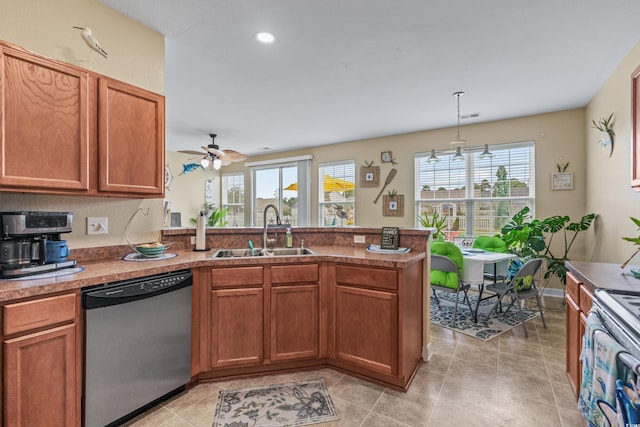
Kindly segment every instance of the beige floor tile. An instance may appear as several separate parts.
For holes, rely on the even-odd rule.
[[[218,394],[213,394],[207,397],[206,397],[176,414],[194,426],[199,427],[211,427],[213,421]]]
[[[370,411],[351,404],[346,401],[335,396],[331,396],[337,413],[340,417],[340,420],[325,423],[321,423],[313,426],[322,427],[359,427],[368,415]]]
[[[289,374],[288,376],[289,380],[294,382],[307,380],[318,379],[324,379],[325,385],[328,387],[330,387],[339,381],[345,374],[328,368],[323,369],[307,371],[303,371],[298,373]]]
[[[375,404],[372,410],[374,412],[388,417],[414,427],[420,427],[424,425],[428,419],[435,404],[435,399],[419,393],[406,393],[398,392],[386,389]]]
[[[552,381],[551,385],[553,390],[556,403],[559,409],[565,409],[570,410],[574,409],[577,410],[577,400],[570,385],[565,381],[561,383]]]
[[[552,382],[563,382],[568,385],[566,374],[566,367],[565,363],[555,363],[546,361],[547,371],[549,378]]]
[[[174,413],[162,406],[156,406],[130,421],[123,426],[128,427],[154,427],[158,426],[167,421],[175,417]]]
[[[548,378],[546,366],[544,359],[535,357],[531,357],[506,353],[500,353],[498,360],[498,369],[501,373],[504,370],[514,373],[525,375],[534,376],[538,375]]]
[[[498,402],[518,402],[522,400],[533,400],[555,406],[555,401],[551,384],[547,377],[535,376],[528,376],[507,371],[500,371],[498,374]]]
[[[435,353],[437,354],[432,354],[428,362],[423,362],[419,370],[426,370],[432,372],[441,374],[445,376],[449,368],[453,359],[453,353],[449,354],[445,354]]]
[[[220,389],[215,383],[204,383],[198,385],[163,403],[163,406],[175,413],[178,413],[184,410],[206,397],[214,395],[214,399]]]
[[[193,427],[193,424],[190,423],[184,419],[179,416],[175,416],[158,426],[159,427]],[[211,421],[212,422],[213,421],[213,417],[212,416]]]
[[[432,354],[449,355],[453,353],[457,344],[458,340],[451,340],[443,339],[432,337],[431,342],[429,349]]]
[[[550,363],[562,364],[566,364],[566,353],[565,348],[547,347],[543,345],[542,350],[545,360]]]
[[[455,361],[452,365],[451,374],[446,377],[437,403],[445,402],[451,405],[460,405],[460,402],[464,402],[464,410],[472,411],[479,411],[492,410],[495,406],[497,402],[497,369],[484,365],[463,361]]]
[[[514,400],[506,404],[502,402],[497,408],[496,415],[496,426],[501,427],[530,427],[534,426],[549,427],[560,426],[561,422],[559,416],[558,411],[554,404],[549,404],[533,400],[525,399]]]
[[[361,425],[363,427],[407,427],[407,425],[398,421],[392,419],[380,414],[371,411],[367,417]]]
[[[349,376],[343,376],[337,383],[330,387],[329,386],[330,395],[341,398],[352,404],[368,410],[372,408],[384,390],[384,387],[373,383]]]
[[[433,409],[431,418],[426,426],[431,427],[456,426],[491,427],[495,427],[495,406],[491,408],[487,405],[482,411],[471,411],[466,405],[465,401],[460,401],[454,404],[443,402],[438,402]]]
[[[498,346],[497,342],[485,342],[475,339],[480,344],[474,344],[460,343],[456,348],[453,356],[455,360],[463,360],[486,365],[496,369],[498,362]]]
[[[407,392],[408,393],[417,393],[428,397],[432,399],[437,399],[445,379],[445,375],[440,374],[428,371],[420,368],[413,379]]]

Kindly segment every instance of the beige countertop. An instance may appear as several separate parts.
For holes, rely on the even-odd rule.
[[[407,264],[420,261],[426,256],[424,252],[415,251],[405,254],[384,254],[368,252],[364,247],[320,246],[310,248],[316,255],[295,256],[215,259],[211,257],[215,251],[197,252],[189,250],[168,251],[178,255],[172,258],[158,260],[138,261],[125,261],[121,259],[102,260],[78,263],[78,267],[84,267],[84,272],[44,279],[0,280],[0,302],[73,290],[89,286],[184,269],[233,265],[258,265],[326,261],[352,263],[361,265],[394,268],[402,268]]]

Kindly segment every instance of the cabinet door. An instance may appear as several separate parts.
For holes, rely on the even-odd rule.
[[[577,399],[577,394],[580,383],[580,366],[579,357],[581,349],[581,339],[582,337],[580,323],[580,312],[579,307],[567,293],[566,300],[566,369],[569,382]]]
[[[224,289],[212,291],[211,308],[211,367],[218,367],[261,363],[263,359],[263,290],[256,288],[249,288],[245,289]]]
[[[336,349],[336,357],[352,364],[386,374],[393,375],[397,373],[398,365],[398,294],[337,285],[336,290],[336,315],[335,319]]]
[[[99,175],[98,190],[102,192],[125,193],[153,196],[164,195],[164,97],[124,83],[105,78],[99,78],[99,105],[98,109],[99,125],[98,151]]]
[[[89,128],[88,73],[75,68],[22,51],[0,46],[0,130],[0,186],[39,190],[89,190]]]
[[[4,376],[5,424],[13,426],[72,426],[79,425],[76,402],[79,398],[76,388],[76,340],[75,325],[68,325],[4,341]]]
[[[318,286],[314,284],[305,285],[283,286],[271,288],[271,360],[286,360],[300,358],[317,357],[319,353],[319,313]]]

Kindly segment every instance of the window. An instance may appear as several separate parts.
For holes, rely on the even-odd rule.
[[[310,158],[285,159],[250,164],[252,175],[252,191],[253,195],[252,218],[252,226],[259,227],[263,226],[264,209],[270,204],[276,206],[279,212],[282,223],[294,226],[305,226],[310,224],[309,205],[309,168]],[[275,217],[270,210],[267,219],[267,223],[275,223]]]
[[[436,153],[441,160],[437,163],[427,163],[429,153],[418,153],[415,158],[416,178],[416,214],[421,215],[424,211],[429,215],[437,212],[442,216],[447,216],[445,233],[450,241],[457,236],[494,235],[500,233],[501,228],[510,220],[512,216],[527,205],[534,214],[535,202],[535,192],[534,143],[532,141],[491,146],[492,158],[480,159],[480,148],[467,149],[464,153],[464,161],[452,162],[450,153]]]
[[[319,165],[319,177],[318,181],[319,185],[319,220],[318,224],[321,226],[332,226],[355,225],[355,161],[345,161],[343,162],[328,163]]]
[[[236,227],[244,227],[244,173],[231,173],[222,175],[222,208],[226,208],[228,209],[226,218],[227,226]]]

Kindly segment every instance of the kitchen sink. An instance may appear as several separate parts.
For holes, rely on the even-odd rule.
[[[270,256],[298,256],[313,255],[316,253],[308,248],[283,248],[273,248],[264,250],[260,248],[254,248],[253,253],[251,249],[218,249],[212,256],[212,258],[240,258],[247,257]]]

